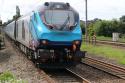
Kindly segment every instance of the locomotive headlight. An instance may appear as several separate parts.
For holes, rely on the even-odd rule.
[[[74,44],[79,45],[80,43],[80,41],[76,40],[78,41],[74,41]]]
[[[46,40],[42,40],[42,44],[45,45],[47,44],[47,41]]]

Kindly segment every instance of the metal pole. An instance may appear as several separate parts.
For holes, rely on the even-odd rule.
[[[87,0],[85,0],[85,33],[86,43],[88,39],[88,30],[87,29],[88,25],[87,20],[88,22],[88,17],[87,4]]]

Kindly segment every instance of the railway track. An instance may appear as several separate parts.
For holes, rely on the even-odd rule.
[[[112,45],[117,46],[125,47],[125,42],[116,42],[104,40],[95,40],[97,41],[93,40],[94,41],[90,40],[88,42],[95,44],[97,43],[102,44]],[[84,41],[86,42],[85,38]]]
[[[90,83],[90,82],[81,76],[75,71],[74,72],[72,67],[72,69],[68,68],[64,69],[60,69],[56,70],[58,69],[51,70],[53,69],[49,70],[43,70],[57,83]]]
[[[106,62],[95,59],[88,57],[86,57],[84,61],[81,62],[92,67],[94,67],[98,69],[102,70],[113,75],[123,79],[125,79],[125,68],[109,63],[106,63]]]
[[[125,47],[125,43],[121,42],[118,42],[108,41],[96,40],[96,43],[105,44],[117,46]]]

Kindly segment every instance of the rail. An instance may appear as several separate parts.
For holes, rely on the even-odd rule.
[[[104,40],[91,39],[90,39],[86,42],[96,45],[97,43],[104,44],[105,44],[117,46],[125,47],[125,42],[117,42]],[[85,38],[84,40],[86,41]]]
[[[90,82],[78,74],[79,73],[76,73],[80,71],[72,71],[77,68],[75,67],[71,68],[67,68],[61,69],[44,69],[44,71],[49,77],[55,81],[55,83],[90,83]]]
[[[81,62],[88,65],[89,65],[96,68],[104,71],[116,76],[119,77],[123,79],[125,79],[125,68],[123,67],[122,67],[109,63],[99,60],[88,57],[86,57],[84,61]]]
[[[82,81],[82,83],[92,83],[90,81],[84,78],[80,75],[77,73],[73,71],[71,70],[73,69],[67,68],[65,69],[70,72],[74,75],[81,79]]]

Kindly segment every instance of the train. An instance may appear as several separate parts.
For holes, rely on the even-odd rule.
[[[46,66],[51,67],[49,66],[54,66],[59,67],[57,66],[65,67],[74,65],[81,61],[81,59],[85,57],[85,52],[81,51],[80,50],[81,45],[82,41],[82,33],[80,25],[80,20],[78,12],[68,3],[60,2],[44,2],[46,3],[42,4],[36,8],[36,9],[29,13],[25,15],[24,15],[5,26],[4,30],[6,35],[10,38],[21,51],[25,53],[27,57],[33,61],[36,65]]]

